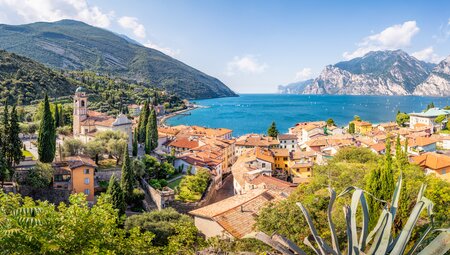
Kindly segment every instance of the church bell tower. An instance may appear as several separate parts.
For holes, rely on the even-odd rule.
[[[74,98],[73,113],[73,134],[74,136],[78,136],[81,132],[81,122],[85,120],[87,117],[87,99],[86,90],[82,87],[78,87],[76,90]]]

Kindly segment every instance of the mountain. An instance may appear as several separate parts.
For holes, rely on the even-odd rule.
[[[159,51],[139,45],[132,41],[107,30],[91,26],[81,22],[72,20],[62,20],[57,22],[40,22],[22,25],[0,25],[0,48],[12,52],[25,56],[52,67],[70,70],[91,70],[97,72],[146,82],[150,86],[156,86],[184,98],[206,98],[234,96],[237,95],[219,80],[189,66]]]
[[[303,94],[341,94],[364,95],[408,95],[412,94],[417,86],[421,83],[426,80],[435,65],[418,60],[401,50],[389,51],[372,51],[363,56],[347,61],[340,62],[334,65],[328,65],[314,81],[304,89]]]
[[[42,99],[45,92],[47,92],[50,97],[59,97],[73,94],[75,90],[76,86],[75,82],[67,79],[59,73],[39,63],[28,58],[4,51],[0,49],[0,93],[2,100],[7,99],[9,103],[15,103],[17,99],[21,104],[27,104],[37,99]]]
[[[305,88],[313,82],[313,79],[291,83],[286,85],[279,85],[278,88],[278,93],[283,94],[302,94]]]
[[[424,82],[417,86],[414,92],[414,95],[431,96],[450,96],[450,56],[442,61],[433,69],[431,73],[428,77]]]

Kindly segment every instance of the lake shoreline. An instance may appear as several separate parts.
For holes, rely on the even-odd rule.
[[[162,126],[172,126],[167,124],[166,125],[167,120],[171,118],[175,117],[184,113],[186,113],[200,108],[204,108],[206,107],[199,105],[195,104],[185,109],[184,109],[170,113],[161,117],[161,118],[159,121],[159,125]]]

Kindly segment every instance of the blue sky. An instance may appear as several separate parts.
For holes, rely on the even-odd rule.
[[[284,84],[317,76],[325,65],[362,55],[370,50],[396,49],[400,48],[420,59],[437,62],[450,54],[450,1],[372,1],[368,3],[360,1],[286,1],[269,0],[265,1],[248,0],[244,1],[232,0],[153,0],[149,1],[129,0],[125,1],[115,0],[0,0],[0,23],[19,24],[37,21],[53,21],[65,18],[76,19],[126,35],[146,45],[160,50],[206,73],[218,78],[234,90],[241,93],[266,93],[275,92],[277,85]]]

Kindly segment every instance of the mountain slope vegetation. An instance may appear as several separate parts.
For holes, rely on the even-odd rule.
[[[2,101],[6,100],[10,103],[28,104],[37,99],[42,99],[46,91],[50,98],[71,95],[75,91],[76,85],[74,82],[69,80],[60,73],[53,70],[41,64],[24,57],[15,54],[0,50],[0,94]]]
[[[110,31],[88,25],[82,22],[71,20],[63,20],[56,22],[40,22],[22,25],[0,25],[0,48],[12,52],[25,56],[52,67],[68,70],[88,70],[136,80],[145,82],[149,86],[155,86],[184,98],[207,98],[231,96],[237,95],[220,81],[154,49],[144,47]]]

